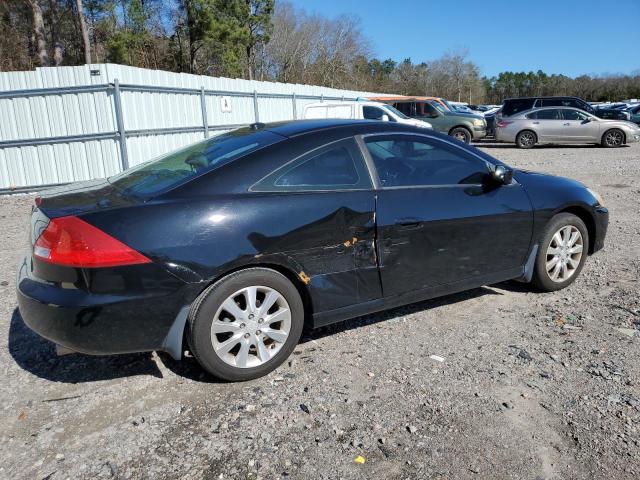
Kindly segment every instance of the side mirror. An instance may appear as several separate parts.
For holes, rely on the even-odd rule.
[[[498,165],[492,170],[491,175],[492,180],[499,184],[503,185],[507,185],[511,184],[513,177],[513,171],[510,169],[502,165]]]
[[[390,120],[388,115],[387,114],[383,114],[380,118],[381,121],[388,122]]]
[[[593,120],[591,118],[587,118],[585,119],[580,123],[585,124],[589,123]]]

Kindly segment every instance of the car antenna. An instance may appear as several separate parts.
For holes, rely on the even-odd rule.
[[[264,123],[260,122],[256,122],[249,125],[250,129],[254,130],[258,130],[263,128],[267,125]]]

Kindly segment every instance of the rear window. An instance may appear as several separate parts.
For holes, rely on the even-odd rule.
[[[516,99],[506,100],[502,108],[502,116],[507,117],[523,111],[531,109],[533,106],[535,99],[531,98],[526,99]]]
[[[108,179],[110,183],[127,195],[136,197],[149,198],[167,191],[196,177],[220,167],[261,148],[276,143],[284,138],[269,131],[255,131],[248,128],[242,128],[189,146],[136,166]]]

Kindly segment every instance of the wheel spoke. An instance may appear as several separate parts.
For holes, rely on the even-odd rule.
[[[221,356],[225,355],[237,345],[240,341],[242,337],[240,334],[236,334],[223,342],[219,344],[215,348],[216,353]]]
[[[258,355],[259,359],[263,362],[265,362],[271,358],[269,351],[266,347],[262,338],[259,336],[257,339],[257,347]]]
[[[275,341],[280,343],[284,343],[288,337],[288,333],[280,330],[275,330],[270,328],[262,329],[262,333]]]
[[[551,278],[554,280],[556,280],[561,270],[562,264],[561,262],[557,262],[551,273]]]
[[[236,322],[228,322],[217,320],[212,323],[211,329],[212,333],[221,333],[236,332],[240,330],[240,323]]]
[[[576,269],[578,266],[580,262],[580,258],[576,259],[574,259],[571,257],[569,257],[568,260],[569,265],[574,269]]]
[[[567,278],[567,273],[568,269],[567,268],[567,264],[563,262],[561,265],[561,279],[563,279],[563,280]]]
[[[561,234],[561,230],[557,232],[556,232],[552,238],[552,242],[550,243],[554,243],[555,241],[556,246],[560,246],[563,244],[563,240]]]
[[[232,315],[237,322],[245,317],[245,312],[239,308],[233,298],[228,298],[222,305],[222,309],[226,311]]]
[[[250,342],[246,339],[241,342],[241,346],[239,351],[236,357],[236,365],[241,368],[246,368],[249,357]]]
[[[549,261],[546,263],[546,267],[547,271],[550,271],[553,267],[557,266],[556,265],[559,261],[559,257],[555,256],[557,257],[554,257]]]
[[[569,249],[569,254],[572,255],[580,253],[582,253],[583,249],[583,246],[579,244],[578,245],[574,245],[573,247]]]
[[[282,321],[287,320],[290,316],[290,310],[283,308],[281,308],[273,314],[265,317],[263,322],[268,325],[273,323]]]
[[[245,289],[245,296],[247,303],[247,311],[250,313],[255,314],[257,308],[256,304],[257,290],[256,286],[252,286]]]
[[[570,237],[569,239],[568,246],[570,247],[574,246],[577,241],[580,237],[580,235],[579,231],[575,231],[573,232],[572,232]]]
[[[274,291],[270,291],[265,297],[260,307],[258,314],[259,317],[264,317],[267,313],[277,301],[280,296],[279,292]]]
[[[559,247],[552,247],[550,246],[547,250],[547,255],[555,255],[559,253]]]

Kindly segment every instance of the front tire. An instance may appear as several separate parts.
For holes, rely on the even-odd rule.
[[[624,142],[625,137],[624,132],[618,129],[612,129],[604,132],[601,142],[601,146],[609,148],[616,148],[622,146]]]
[[[458,140],[463,142],[467,144],[469,144],[471,140],[471,134],[466,128],[462,127],[456,127],[450,131],[449,135]]]
[[[533,147],[537,142],[537,136],[533,131],[526,130],[519,133],[516,138],[516,145],[520,148],[525,149],[529,149]]]
[[[562,289],[574,282],[579,275],[584,265],[587,256],[589,243],[588,231],[583,221],[575,215],[568,213],[562,213],[554,216],[549,222],[543,231],[535,264],[532,282],[540,290],[549,292]]]
[[[304,326],[304,306],[296,287],[283,275],[273,270],[264,268],[250,268],[230,274],[206,289],[196,301],[189,315],[187,337],[191,351],[203,368],[216,377],[228,381],[244,381],[264,376],[278,367],[291,354],[298,342]]]

